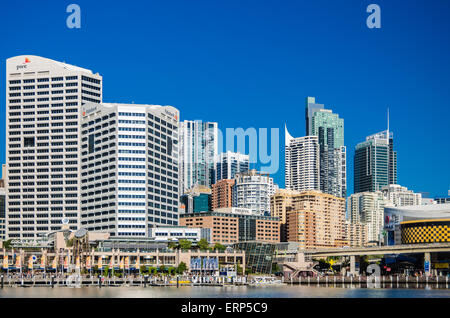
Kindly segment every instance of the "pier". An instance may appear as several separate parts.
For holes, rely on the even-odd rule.
[[[409,288],[429,286],[431,287],[448,289],[450,285],[450,278],[447,276],[414,276],[393,275],[389,276],[335,276],[297,277],[289,279],[285,279],[284,283],[295,285],[301,285],[312,286],[316,285],[324,287],[335,287],[344,285],[348,285],[362,288],[366,288],[370,287],[375,288]]]

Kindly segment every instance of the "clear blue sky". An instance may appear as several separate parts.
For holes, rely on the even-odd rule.
[[[390,107],[391,123],[398,152],[398,169],[399,183],[416,191],[428,192],[432,197],[446,195],[450,185],[450,124],[450,0],[394,0],[317,0],[313,1],[219,0],[87,1],[22,1],[1,1],[0,11],[0,74],[5,74],[5,60],[9,57],[23,54],[38,55],[91,69],[104,77],[104,102],[128,102],[172,105],[180,109],[182,119],[198,119],[218,122],[220,128],[280,127],[280,171],[273,177],[284,188],[284,125],[286,121],[292,136],[304,136],[304,101],[306,96],[315,96],[317,101],[336,111],[345,121],[345,142],[348,149],[348,173],[349,195],[353,190],[353,148],[368,135],[386,129],[386,108]],[[81,29],[67,29],[66,24],[66,8],[71,2],[81,6]],[[381,6],[381,29],[368,29],[365,22],[368,15],[366,8],[372,2]],[[5,75],[0,82],[2,126],[5,122]],[[1,129],[0,160],[5,161],[4,129]]]

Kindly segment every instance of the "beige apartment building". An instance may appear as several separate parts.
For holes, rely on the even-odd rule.
[[[360,247],[367,246],[369,241],[368,236],[368,225],[364,223],[353,223],[347,220],[346,224],[347,236],[350,248],[351,247]]]
[[[288,209],[292,206],[292,203],[296,195],[300,195],[300,192],[294,190],[284,189],[278,189],[275,194],[271,198],[271,215],[274,217],[278,217],[280,221],[280,238],[281,242],[287,242],[287,213]]]
[[[308,191],[288,196],[286,200],[291,203],[286,208],[286,219],[287,241],[300,243],[300,249],[306,249],[327,248],[348,246],[346,223],[345,222],[345,199],[336,197],[332,195],[323,193],[319,191]]]

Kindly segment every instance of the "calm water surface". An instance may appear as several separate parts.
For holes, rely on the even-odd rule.
[[[286,286],[231,287],[201,287],[181,286],[180,288],[172,287],[104,287],[100,288],[91,286],[79,288],[59,287],[52,288],[44,287],[25,288],[23,287],[6,287],[0,290],[0,298],[26,298],[30,297],[37,298],[188,298],[284,298],[321,298],[325,297],[330,298],[450,298],[450,289],[433,289],[429,288],[421,289],[404,289],[400,288],[390,289],[386,288],[382,289],[350,288],[343,288],[303,286]]]

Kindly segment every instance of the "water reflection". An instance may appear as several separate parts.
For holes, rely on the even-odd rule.
[[[20,287],[6,287],[0,290],[0,297],[5,298],[123,298],[236,298],[322,298],[324,297],[333,298],[416,298],[440,297],[450,298],[450,290],[446,289],[431,289],[430,287],[422,289],[391,289],[387,288],[381,289],[373,289],[359,288],[355,285],[344,288],[305,286],[288,286],[240,287],[233,286],[221,287],[201,287],[181,286],[180,288],[172,287],[105,287],[101,288],[92,286],[79,288],[57,287],[53,288],[43,287],[26,288]]]

